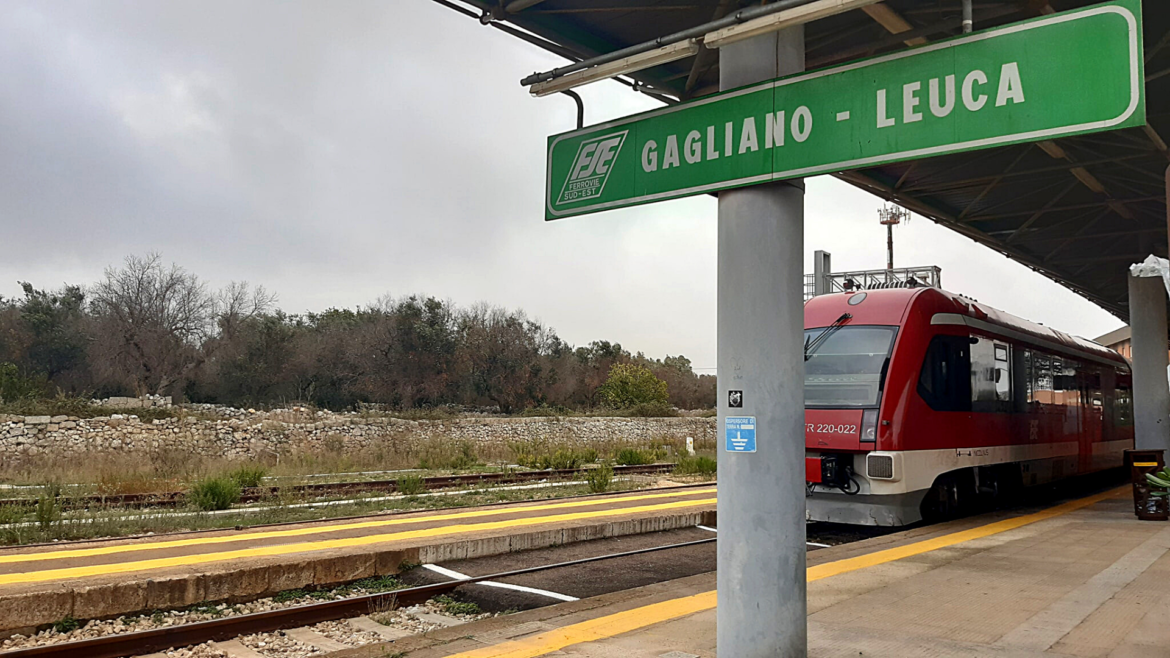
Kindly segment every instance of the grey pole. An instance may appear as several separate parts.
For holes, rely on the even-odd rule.
[[[718,204],[718,353],[720,453],[718,466],[719,504],[717,655],[727,658],[803,658],[807,654],[803,361],[803,235],[804,187],[802,179],[720,192]],[[796,27],[725,46],[720,50],[720,88],[724,90],[804,70],[804,27]],[[756,453],[728,452],[723,435],[728,417],[755,417]],[[742,408],[729,408],[730,391],[742,391]]]
[[[1168,356],[1167,325],[1167,293],[1161,277],[1135,277],[1130,274],[1128,286],[1131,334],[1135,433],[1135,449],[1170,450],[1170,388],[1167,377]]]
[[[829,275],[831,271],[831,254],[822,250],[818,250],[814,252],[814,287],[813,292],[815,296],[827,294],[831,291],[829,284]]]

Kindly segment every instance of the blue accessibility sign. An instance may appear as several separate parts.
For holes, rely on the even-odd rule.
[[[756,451],[756,417],[729,417],[725,418],[726,452],[744,452],[751,453]]]

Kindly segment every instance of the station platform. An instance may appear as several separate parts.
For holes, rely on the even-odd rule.
[[[235,531],[196,532],[141,538],[0,549],[0,633],[9,635],[68,618],[87,620],[148,611],[180,608],[210,601],[246,601],[297,588],[333,585],[375,576],[398,574],[402,564],[429,563],[480,557],[596,539],[691,527],[714,521],[715,486],[684,486],[616,494],[416,513],[392,514],[326,522],[290,524]]]
[[[997,656],[1019,658],[1050,656],[1093,656],[1115,658],[1170,658],[1170,524],[1137,521],[1127,487],[1016,516],[986,515],[811,552],[808,556],[809,656],[822,657]],[[532,658],[549,655],[600,658],[690,658],[715,656],[715,575],[711,573],[500,617],[374,647],[339,652],[337,656],[403,655],[412,658]]]

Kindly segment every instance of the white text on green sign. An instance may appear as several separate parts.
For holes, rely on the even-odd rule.
[[[545,216],[547,220],[765,182],[918,158],[1145,124],[1139,0],[1118,1],[1018,23],[860,62],[759,84],[549,138]]]

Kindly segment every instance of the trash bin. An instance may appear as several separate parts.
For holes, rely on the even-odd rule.
[[[1133,489],[1135,513],[1140,520],[1170,520],[1170,499],[1162,496],[1152,496],[1145,474],[1160,471],[1165,465],[1163,450],[1126,450],[1125,455],[1125,464],[1130,470]]]

